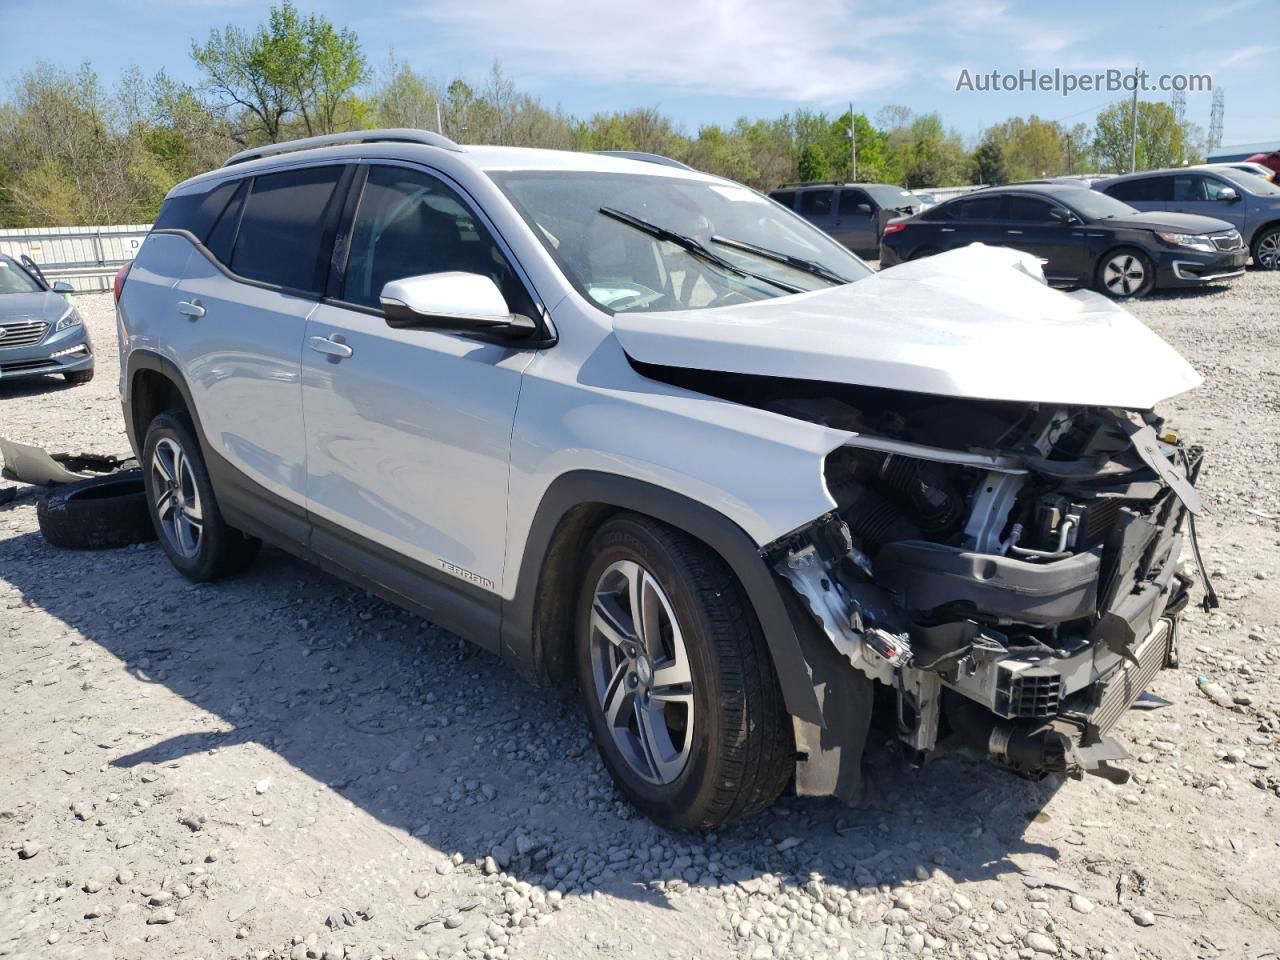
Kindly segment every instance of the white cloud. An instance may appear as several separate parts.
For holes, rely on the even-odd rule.
[[[1278,49],[1274,46],[1258,45],[1250,45],[1236,50],[1222,58],[1217,65],[1222,69],[1245,65],[1257,59]]]
[[[1052,67],[1048,60],[1079,44],[1083,36],[1079,28],[1017,13],[1003,0],[978,0],[959,11],[953,1],[933,0],[899,11],[865,0],[818,0],[802,6],[775,0],[597,0],[593,6],[570,0],[528,0],[518,5],[505,0],[456,0],[448,3],[430,2],[412,9],[411,17],[431,23],[446,39],[472,50],[487,51],[517,75],[588,84],[631,84],[688,94],[730,95],[822,104],[883,96],[919,76],[934,80],[940,62],[967,62],[971,70],[1027,66]]]

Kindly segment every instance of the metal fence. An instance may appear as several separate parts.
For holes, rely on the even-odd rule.
[[[113,277],[121,265],[134,257],[151,226],[145,224],[92,227],[26,228],[0,230],[0,252],[17,259],[25,254],[35,262],[50,281],[65,280],[78,292],[104,291],[111,289]]]

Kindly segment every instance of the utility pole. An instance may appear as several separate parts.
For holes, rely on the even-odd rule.
[[[1134,77],[1135,78],[1131,108],[1131,133],[1130,156],[1130,172],[1136,172],[1136,148],[1137,126],[1138,84],[1139,79],[1137,66],[1135,66]]]
[[[853,103],[850,101],[850,124],[849,133],[851,144],[851,171],[850,180],[857,183],[857,156],[856,133],[856,126],[853,109]]]
[[[437,132],[443,136],[442,116],[440,101],[437,99],[435,104],[437,124]]]

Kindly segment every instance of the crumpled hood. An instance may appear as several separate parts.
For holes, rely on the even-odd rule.
[[[59,294],[46,291],[33,293],[7,294],[0,295],[0,322],[23,318],[42,319],[54,322],[68,309],[68,302]]]
[[[975,244],[943,254],[903,264],[852,284],[747,304],[702,310],[614,315],[614,331],[625,352],[636,361],[657,365],[879,387],[953,397],[1145,409],[1198,385],[1203,378],[1169,345],[1119,305],[1089,290],[1068,294],[1048,288],[1036,257],[1010,249]]]

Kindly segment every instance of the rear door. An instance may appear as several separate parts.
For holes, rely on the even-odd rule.
[[[1238,199],[1243,195],[1240,188],[1226,179],[1212,174],[1186,172],[1172,176],[1172,198],[1166,209],[1173,211],[1201,215],[1229,222],[1241,232],[1245,231],[1247,205],[1242,199],[1228,200],[1223,198],[1224,191],[1233,189]]]
[[[1008,238],[1004,224],[1000,221],[1003,199],[1001,195],[985,195],[966,197],[947,204],[936,219],[946,220],[938,227],[940,250],[947,250],[977,242],[993,245],[1006,245]]]
[[[330,282],[329,296],[306,323],[302,395],[306,426],[308,507],[313,515],[312,549],[340,563],[355,552],[381,573],[382,583],[432,609],[433,617],[486,645],[497,642],[496,627],[459,623],[451,606],[434,607],[432,584],[443,582],[474,596],[468,609],[487,610],[501,580],[504,555],[510,440],[522,374],[535,352],[518,346],[483,342],[464,334],[388,326],[378,300],[385,283],[411,276],[451,271],[484,274],[497,282],[513,312],[535,317],[541,312],[506,248],[459,188],[423,168],[380,163],[370,167],[355,203],[347,257]]]
[[[1164,211],[1170,209],[1169,204],[1172,197],[1172,177],[1167,175],[1158,175],[1121,181],[1105,188],[1103,192],[1134,207],[1141,211]]]
[[[177,291],[181,294],[178,309],[184,312],[180,336],[171,341],[186,376],[208,443],[241,475],[294,508],[271,518],[294,538],[305,540],[305,443],[302,414],[301,357],[306,318],[317,306],[327,275],[329,254],[350,167],[330,164],[295,168],[244,179],[206,243],[210,255],[193,255]]]
[[[840,190],[833,237],[853,251],[868,251],[876,249],[879,243],[879,223],[878,206],[864,190],[846,187]]]
[[[834,237],[837,217],[836,200],[836,190],[829,188],[814,188],[800,191],[798,211],[803,218]]]

